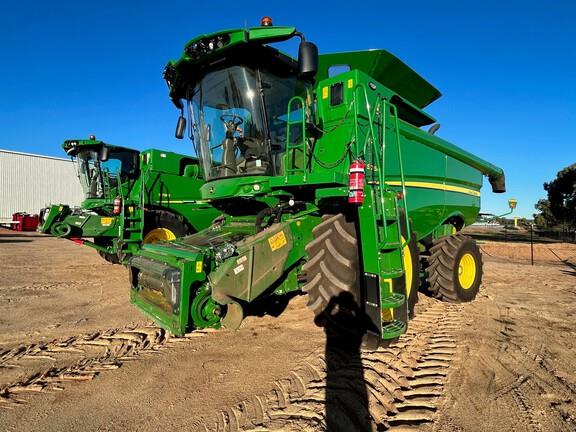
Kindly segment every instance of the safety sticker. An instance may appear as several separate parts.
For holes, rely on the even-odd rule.
[[[195,272],[197,273],[201,273],[203,270],[202,261],[197,261],[196,263]]]
[[[287,244],[287,240],[285,235],[283,231],[281,231],[276,234],[270,237],[268,240],[271,250],[274,251],[279,249],[283,247]]]
[[[110,226],[113,224],[114,218],[110,217],[102,217],[100,221],[102,226]]]
[[[241,264],[245,262],[246,260],[247,262],[247,256],[242,256],[238,258],[236,262],[238,263],[236,264]]]
[[[235,268],[234,269],[234,274],[237,275],[244,270],[244,265],[240,264],[242,265],[240,265]]]

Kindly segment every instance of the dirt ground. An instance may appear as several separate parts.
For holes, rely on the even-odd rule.
[[[534,266],[530,265],[530,246],[526,243],[479,240],[484,254],[484,285],[475,302],[452,306],[421,295],[416,316],[408,332],[393,346],[367,354],[334,345],[313,322],[304,296],[295,296],[281,316],[249,317],[238,332],[224,330],[196,332],[177,340],[145,320],[129,303],[126,270],[103,261],[94,251],[65,240],[0,230],[0,431],[122,430],[285,431],[421,430],[430,431],[576,431],[576,262],[576,244],[537,243]]]

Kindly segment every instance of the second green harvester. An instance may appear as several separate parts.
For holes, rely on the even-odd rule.
[[[187,44],[180,59],[168,63],[164,74],[173,103],[181,112],[175,135],[183,137],[187,128],[206,180],[200,195],[223,214],[208,229],[173,242],[145,245],[130,261],[131,301],[160,325],[178,336],[195,328],[224,326],[238,329],[251,303],[265,297],[300,290],[306,293],[318,324],[364,334],[365,340],[371,346],[396,338],[405,332],[414,310],[423,262],[429,289],[435,297],[454,302],[471,301],[477,294],[482,278],[482,259],[474,240],[458,232],[465,226],[474,222],[478,213],[483,176],[487,176],[494,192],[505,191],[504,173],[500,168],[434,135],[437,125],[428,131],[421,129],[436,122],[422,109],[440,97],[440,92],[391,53],[381,50],[318,55],[317,48],[293,27],[272,26],[268,18],[259,27],[224,31],[196,37]],[[299,37],[299,56],[295,60],[269,45]]]
[[[65,204],[57,204],[45,209],[39,231],[59,237],[69,239],[96,249],[106,260],[116,263],[121,262],[134,253],[142,244],[171,240],[205,229],[220,212],[201,200],[199,191],[204,182],[198,159],[188,156],[156,149],[140,151],[124,147],[108,144],[92,136],[88,139],[66,140],[62,146],[66,153],[73,159],[84,195],[84,200],[79,208],[73,208]]]

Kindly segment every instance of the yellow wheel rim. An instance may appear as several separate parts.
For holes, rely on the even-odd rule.
[[[412,258],[409,246],[402,235],[402,244],[406,244],[403,248],[403,261],[405,273],[406,297],[407,299],[410,298],[413,276]]]
[[[166,228],[155,228],[146,234],[143,240],[143,244],[148,244],[155,243],[161,241],[172,241],[176,239],[175,234],[170,230]]]
[[[477,269],[476,268],[476,262],[474,257],[471,253],[466,253],[461,257],[458,268],[458,277],[460,285],[463,289],[470,289],[474,283],[476,276]]]

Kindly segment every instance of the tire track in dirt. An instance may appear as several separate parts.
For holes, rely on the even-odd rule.
[[[190,342],[194,339],[205,336],[214,330],[199,330],[180,338],[171,337],[166,331],[152,324],[100,331],[44,343],[18,345],[0,353],[0,371],[15,371],[19,378],[0,386],[0,408],[11,409],[28,401],[32,394],[50,391],[61,391],[68,382],[90,381],[102,372],[117,369],[129,360],[135,360],[144,355],[158,353],[177,343]]]
[[[576,398],[576,386],[565,377],[550,363],[548,349],[543,345],[534,350],[513,341],[507,341],[515,350],[507,350],[510,357],[514,359],[516,363],[526,369],[525,374],[530,374],[523,381],[531,387],[527,389],[521,384],[512,390],[512,398],[521,411],[525,412],[531,430],[538,432],[547,429],[538,421],[536,413],[537,409],[532,405],[539,404],[541,409],[550,408],[557,416],[547,416],[546,422],[567,431],[576,431],[576,417],[573,403]]]
[[[355,364],[349,353],[338,349],[328,354],[319,349],[285,377],[274,382],[272,390],[265,394],[255,395],[218,413],[215,419],[211,419],[198,426],[196,430],[225,432],[282,430],[315,431],[326,430],[326,420],[327,392],[340,413],[339,424],[345,425],[342,430],[362,430],[362,413],[367,413],[372,427],[378,430],[412,430],[433,421],[450,364],[456,353],[456,340],[453,335],[460,322],[461,306],[432,301],[432,306],[417,315],[410,325],[409,331],[392,346],[374,351],[361,353],[361,366]],[[359,395],[363,392],[367,393],[367,407],[358,406]],[[364,380],[360,381],[353,368],[360,368]],[[328,390],[327,381],[338,383]],[[331,361],[330,371],[331,377],[327,377],[328,361]]]
[[[530,341],[521,342],[514,328],[516,323],[510,312],[510,308],[499,308],[499,317],[495,320],[503,325],[500,335],[502,339],[499,349],[499,354],[507,356],[499,359],[500,364],[516,377],[513,382],[503,387],[494,395],[494,399],[504,398],[508,395],[520,415],[518,421],[525,424],[529,430],[536,432],[546,430],[552,426],[566,430],[576,431],[576,419],[566,408],[576,397],[576,386],[560,373],[548,360],[550,356],[545,345],[534,347]],[[541,416],[548,407],[558,416]]]
[[[478,365],[483,374],[499,377],[489,383],[468,401],[466,393],[455,392],[439,410],[445,414],[451,403],[458,399],[461,405],[473,406],[479,399],[483,406],[474,408],[476,413],[483,412],[491,421],[478,430],[494,430],[499,422],[494,419],[492,413],[501,416],[506,416],[517,429],[535,432],[552,430],[576,431],[575,409],[573,403],[576,398],[575,385],[552,364],[554,356],[549,353],[546,345],[536,343],[525,335],[517,319],[516,311],[511,307],[490,304],[488,308],[494,308],[498,313],[491,319],[499,324],[493,331],[494,339],[477,342],[487,349],[473,351],[468,362]],[[458,370],[450,378],[449,384],[451,388],[458,389],[463,385],[464,375],[470,379],[470,371]],[[449,418],[443,417],[437,430],[450,431],[455,430],[449,424]],[[483,310],[480,316],[484,319],[491,315]],[[473,306],[478,308],[478,302]]]

